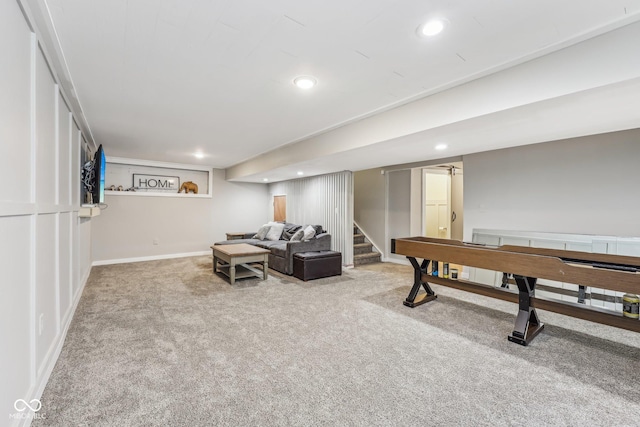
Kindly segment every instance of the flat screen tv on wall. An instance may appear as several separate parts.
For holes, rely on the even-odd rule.
[[[93,162],[94,178],[92,193],[93,203],[104,203],[105,182],[105,178],[106,160],[104,152],[102,145],[101,144],[95,154]]]

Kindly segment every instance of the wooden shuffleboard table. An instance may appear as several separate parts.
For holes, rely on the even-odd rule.
[[[536,307],[541,309],[630,330],[640,333],[640,321],[610,310],[580,304],[542,299],[534,297],[537,279],[545,279],[635,294],[640,294],[640,258],[636,257],[514,246],[492,246],[462,242],[454,240],[422,237],[395,238],[391,240],[392,253],[406,256],[414,269],[413,286],[403,305],[415,307],[438,298],[428,283],[433,283],[517,303],[519,307],[513,331],[508,337],[510,341],[526,346],[544,327],[537,314]],[[433,276],[426,273],[430,262],[435,260],[512,274],[518,288],[517,292],[501,287],[496,287],[461,279],[457,280]]]

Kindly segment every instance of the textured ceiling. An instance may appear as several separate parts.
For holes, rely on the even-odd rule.
[[[336,0],[230,0],[41,0],[48,9],[77,96],[95,142],[105,146],[108,155],[184,163],[203,163],[218,168],[227,168],[270,151],[440,91],[570,45],[635,20],[640,11],[640,0],[450,0],[444,1]],[[417,37],[418,26],[433,16],[447,19],[446,31],[430,39]],[[297,75],[313,75],[319,84],[308,92],[297,89],[291,82]],[[368,162],[367,166],[399,163],[407,159],[388,150],[380,160]],[[206,157],[199,161],[192,156],[195,151],[202,151]],[[357,163],[342,168],[362,169]]]

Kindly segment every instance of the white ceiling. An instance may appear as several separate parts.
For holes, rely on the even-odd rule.
[[[640,19],[640,0],[320,0],[37,0],[48,9],[75,92],[95,142],[104,145],[107,155],[182,163],[200,163],[227,169],[287,144],[291,144],[489,74],[585,40]],[[474,121],[466,119],[455,128],[439,127],[465,143],[446,155],[460,155],[482,150],[611,130],[612,126],[594,126],[579,117],[551,127],[540,137],[517,138],[518,125],[528,121],[533,128],[540,109],[561,108],[557,101],[536,103]],[[425,159],[442,154],[419,151],[420,133],[407,138],[383,141],[333,154],[320,155],[310,161],[268,168],[238,179],[250,181],[288,179],[291,171],[307,165],[309,175],[347,169],[356,170]],[[444,17],[448,22],[444,32],[431,39],[417,37],[416,28],[431,17]],[[303,92],[291,83],[297,75],[312,75],[318,79],[317,87]],[[640,127],[639,117],[617,118],[617,128]],[[598,102],[616,102],[610,88]],[[192,153],[202,151],[206,157],[198,161]],[[483,126],[484,138],[478,138],[477,126]],[[508,120],[511,126],[495,126]]]

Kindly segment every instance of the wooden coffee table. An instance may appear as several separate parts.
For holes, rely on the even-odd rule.
[[[247,244],[232,244],[228,245],[217,245],[211,246],[213,253],[213,273],[219,272],[229,277],[232,286],[237,278],[254,277],[252,276],[262,277],[265,281],[268,277],[268,260],[269,250],[260,248]],[[250,263],[258,263],[262,264],[262,271],[251,266]],[[219,261],[223,261],[227,263],[218,265]]]

